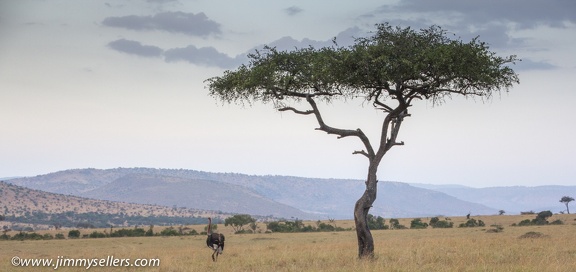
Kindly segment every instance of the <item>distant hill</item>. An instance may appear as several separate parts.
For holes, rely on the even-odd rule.
[[[157,217],[155,221],[148,220],[140,221],[146,224],[154,223],[159,224],[167,224],[173,222],[181,222],[190,224],[206,220],[194,218],[213,216],[211,217],[219,217],[216,211],[207,211],[178,207],[178,208],[155,205],[148,205],[92,199],[67,195],[45,192],[15,185],[0,181],[0,215],[6,216],[6,221],[23,222],[31,222],[35,224],[48,225],[64,222],[72,222],[77,223],[81,222],[80,218],[86,219],[88,214],[93,218],[121,219],[116,225],[122,225],[126,220],[142,217]],[[108,226],[108,222],[104,222],[103,226]]]
[[[281,217],[312,218],[308,214],[288,205],[280,203],[265,197],[245,187],[219,181],[198,179],[191,179],[169,176],[146,174],[127,174],[116,179],[93,190],[83,192],[81,195],[86,197],[118,201],[127,201],[135,203],[187,207],[203,210],[217,210],[229,213],[246,213],[254,215]]]
[[[92,169],[79,169],[62,171],[41,176],[13,179],[8,182],[44,191],[110,200],[118,200],[141,203],[202,209],[218,210],[224,212],[247,213],[255,215],[273,215],[279,217],[309,219],[324,219],[328,218],[345,219],[352,219],[354,203],[364,192],[364,181],[341,179],[322,179],[281,176],[259,176],[229,173],[214,173],[191,170],[136,168],[119,168],[106,170]],[[402,183],[381,181],[379,185],[379,195],[370,213],[386,217],[421,217],[441,215],[464,215],[470,212],[474,214],[497,214],[497,209],[453,197],[441,192],[419,188]]]
[[[478,203],[495,208],[504,210],[508,214],[517,214],[524,211],[533,211],[537,212],[549,210],[555,213],[565,210],[565,205],[558,201],[564,196],[569,196],[576,197],[576,186],[560,186],[554,185],[530,187],[523,186],[501,187],[475,188],[460,186],[449,186],[451,187],[431,185],[413,184],[416,186],[421,186],[453,196],[459,199]]]

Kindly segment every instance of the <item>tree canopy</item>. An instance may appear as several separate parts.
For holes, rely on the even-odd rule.
[[[319,125],[317,129],[340,137],[356,137],[363,143],[363,149],[352,152],[365,156],[369,161],[365,192],[356,203],[354,212],[360,257],[372,257],[374,249],[372,237],[368,225],[368,212],[377,196],[377,169],[384,155],[394,146],[405,144],[396,139],[404,118],[409,117],[409,109],[416,100],[427,100],[438,105],[453,95],[472,96],[488,99],[496,92],[508,89],[519,82],[518,75],[508,66],[518,60],[515,56],[502,57],[489,50],[489,46],[477,38],[465,42],[437,26],[419,30],[380,24],[371,36],[356,39],[353,45],[344,47],[336,45],[319,48],[310,47],[286,51],[281,51],[268,47],[249,55],[250,62],[233,71],[226,71],[221,77],[214,77],[207,80],[210,95],[226,103],[252,104],[257,102],[270,103],[279,111],[291,111],[297,114],[314,115]],[[379,140],[374,145],[361,129],[342,129],[327,125],[316,102],[328,103],[335,100],[347,101],[351,99],[361,99],[373,108],[384,113]],[[301,101],[306,103],[293,103]]]
[[[519,82],[516,74],[507,64],[517,61],[516,56],[501,57],[490,51],[488,45],[476,38],[466,43],[455,37],[449,37],[446,31],[437,26],[419,31],[409,28],[393,27],[387,24],[380,24],[373,36],[357,39],[354,45],[347,47],[332,46],[317,49],[312,47],[297,49],[293,51],[281,51],[268,47],[249,55],[250,63],[241,66],[235,71],[226,71],[223,76],[208,79],[210,94],[226,102],[252,103],[257,101],[265,103],[272,102],[278,109],[282,109],[290,99],[297,100],[311,97],[326,101],[345,98],[362,98],[372,102],[374,106],[385,111],[392,111],[391,107],[386,104],[389,100],[398,100],[401,96],[403,101],[398,101],[410,106],[414,99],[432,99],[436,102],[440,102],[449,95],[456,94],[489,97],[496,91],[506,89]]]
[[[256,222],[257,221],[250,216],[251,215],[245,214],[238,214],[240,215],[235,215],[231,217],[226,218],[225,221],[225,226],[231,225],[236,233],[243,230],[243,226],[252,223]]]

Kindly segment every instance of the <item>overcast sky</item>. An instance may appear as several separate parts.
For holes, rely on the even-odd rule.
[[[388,1],[322,1],[318,0],[284,1],[253,0],[247,1],[182,0],[62,1],[0,0],[0,177],[29,176],[76,168],[146,167],[195,169],[203,171],[302,176],[309,177],[365,179],[367,158],[351,153],[363,147],[357,139],[339,139],[314,130],[317,125],[313,117],[276,112],[271,105],[238,106],[222,104],[207,95],[205,80],[246,62],[246,54],[267,44],[283,49],[328,45],[335,36],[340,45],[346,45],[374,30],[374,24],[385,22],[406,27],[421,28],[436,24],[466,40],[478,36],[501,56],[515,54],[523,60],[514,67],[519,74],[521,83],[489,101],[454,99],[436,107],[422,100],[415,104],[398,137],[406,145],[394,147],[386,156],[379,170],[379,180],[441,184],[461,184],[476,187],[519,185],[576,185],[576,94],[573,82],[576,70],[576,1],[557,0],[541,1],[534,0],[438,1],[410,0]],[[349,129],[362,128],[375,140],[383,115],[358,101],[345,104],[320,105],[328,125]]]

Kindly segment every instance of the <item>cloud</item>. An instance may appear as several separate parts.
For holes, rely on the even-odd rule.
[[[128,54],[144,57],[163,57],[165,61],[169,63],[182,61],[197,65],[227,69],[235,68],[242,64],[248,62],[248,54],[264,47],[264,45],[256,46],[244,53],[233,57],[219,51],[213,47],[198,47],[191,45],[181,48],[175,48],[164,50],[160,47],[149,45],[144,45],[137,41],[123,39],[119,39],[108,43],[108,47],[116,51]],[[319,41],[308,39],[297,40],[291,37],[287,36],[268,43],[269,46],[275,47],[281,51],[285,50],[290,51],[299,48],[305,48],[311,46],[318,48],[328,46],[333,46],[333,40]],[[341,32],[336,36],[336,40],[339,46],[347,46],[352,44],[355,38],[365,35],[358,27],[352,27]]]
[[[520,47],[525,46],[524,40],[511,38],[510,34],[516,30],[534,29],[541,26],[547,26],[559,28],[564,28],[570,23],[576,23],[576,1],[556,0],[545,1],[533,0],[512,0],[502,1],[498,0],[468,1],[438,0],[434,1],[416,0],[405,0],[393,5],[383,5],[373,12],[362,15],[358,19],[372,22],[382,17],[393,25],[410,26],[416,29],[426,28],[433,24],[438,24],[447,30],[456,34],[466,40],[477,36],[494,47],[501,48]]]
[[[283,10],[290,16],[293,16],[302,12],[304,10],[296,6],[292,6]]]
[[[182,33],[187,35],[204,37],[213,34],[221,34],[220,25],[219,24],[211,20],[202,12],[197,14],[181,12],[163,12],[150,16],[139,16],[133,15],[118,17],[107,17],[101,23],[106,26],[124,28],[132,30],[144,31],[145,30],[155,30],[166,31],[172,33]]]
[[[484,24],[492,22],[509,22],[514,23],[521,28],[533,28],[542,24],[549,25],[555,27],[563,27],[565,21],[576,22],[576,2],[565,0],[551,0],[547,1],[533,0],[509,0],[505,1],[497,0],[471,1],[436,0],[437,1],[413,0],[405,0],[394,6],[382,6],[385,9],[397,12],[439,14],[451,15],[451,17],[458,18],[467,23],[474,24]]]
[[[166,50],[164,54],[166,62],[171,62],[184,61],[195,64],[199,65],[217,67],[223,68],[227,69],[236,67],[240,65],[242,61],[240,56],[233,58],[225,54],[220,52],[213,47],[204,47],[198,48],[193,45],[190,45],[184,48],[177,48]]]
[[[155,46],[143,45],[140,42],[123,39],[119,39],[108,43],[108,47],[114,50],[124,53],[136,55],[144,57],[159,57],[163,55],[164,50],[160,48]]]

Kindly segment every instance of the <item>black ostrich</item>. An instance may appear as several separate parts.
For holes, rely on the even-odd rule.
[[[214,251],[212,255],[213,262],[214,261],[216,261],[218,256],[219,255],[223,253],[225,243],[225,238],[223,234],[216,233],[212,233],[211,229],[212,221],[210,217],[208,218],[209,222],[207,232],[208,237],[207,238],[206,242],[208,247],[212,249]]]

